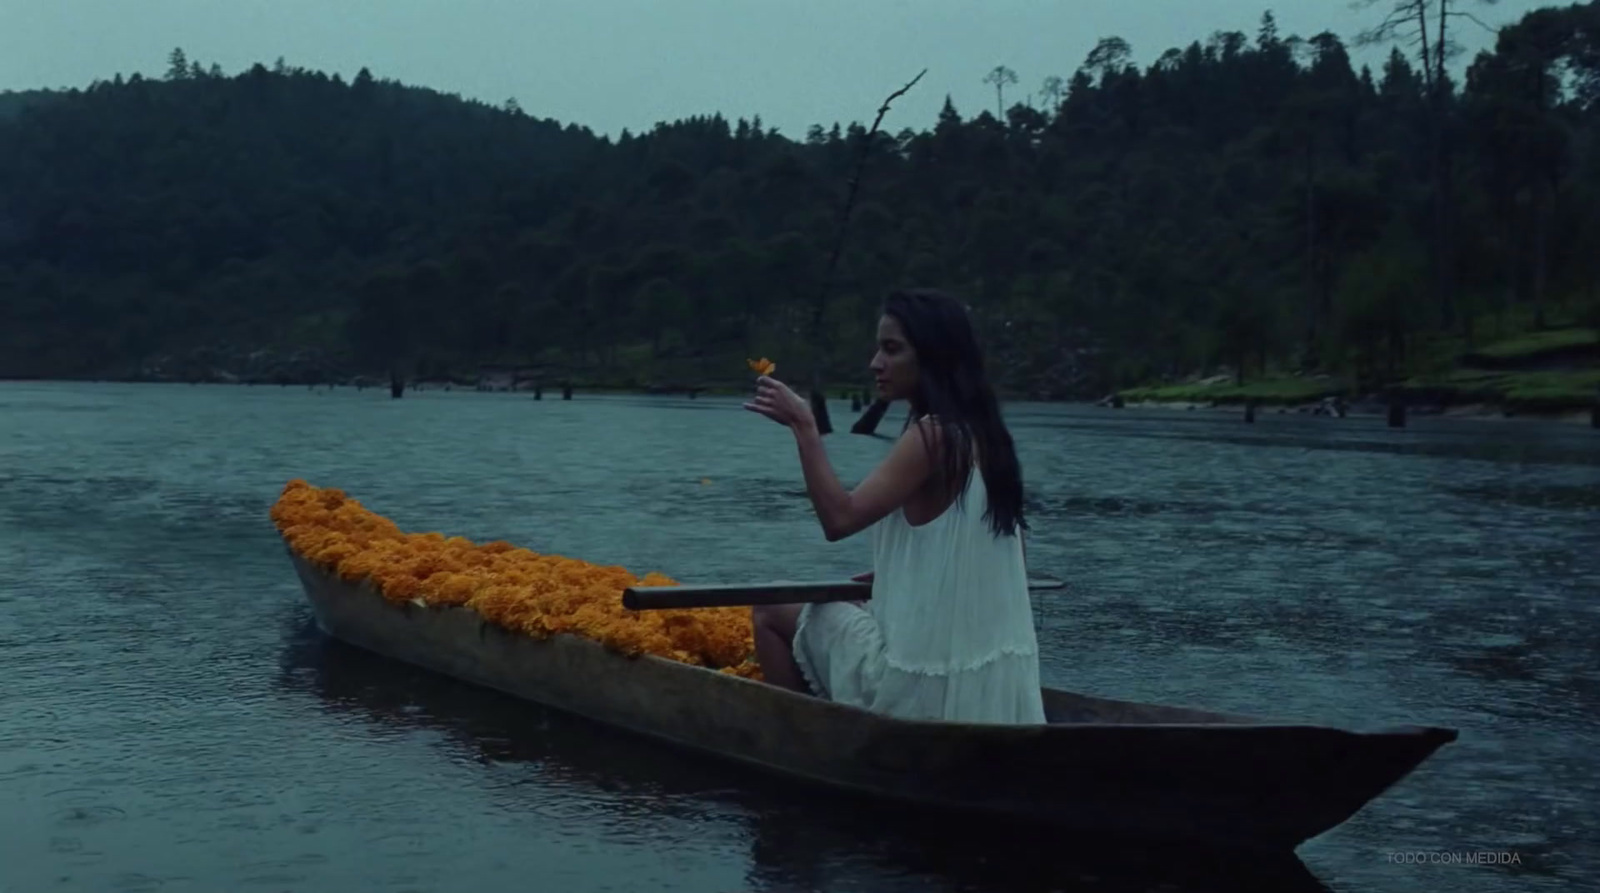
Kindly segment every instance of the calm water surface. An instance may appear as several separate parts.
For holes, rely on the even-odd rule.
[[[1054,840],[1022,840],[865,812],[330,643],[317,632],[266,512],[288,478],[342,488],[407,529],[435,530],[711,582],[833,578],[868,567],[865,541],[827,545],[811,517],[788,434],[727,400],[582,397],[568,403],[500,394],[419,392],[395,402],[379,391],[0,383],[0,891],[688,890],[1242,890],[1265,866],[1183,865]],[[1277,887],[1353,891],[1589,889],[1600,863],[1600,434],[1575,425],[1419,420],[1397,432],[1374,420],[1265,415],[1252,427],[1233,416],[1016,405],[1008,409],[1033,495],[1033,572],[1069,581],[1038,604],[1046,683],[1093,693],[1332,724],[1444,723],[1462,737],[1345,825],[1301,848],[1303,865],[1271,880]],[[843,478],[856,481],[887,449],[887,440],[839,435],[828,444]],[[1517,866],[1394,865],[1394,851],[1462,852],[1515,851]]]

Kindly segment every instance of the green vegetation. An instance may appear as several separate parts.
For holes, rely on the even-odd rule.
[[[1487,345],[1477,352],[1483,356],[1501,359],[1533,358],[1545,354],[1566,350],[1570,348],[1589,346],[1600,348],[1600,330],[1573,328],[1530,332]]]
[[[1438,375],[1416,376],[1405,381],[1400,388],[1414,400],[1451,406],[1483,403],[1528,412],[1557,412],[1592,407],[1600,390],[1600,369],[1557,371],[1504,372],[1461,369]],[[1129,388],[1117,392],[1128,403],[1163,403],[1209,405],[1239,405],[1254,401],[1262,405],[1307,405],[1332,396],[1352,397],[1350,383],[1336,379],[1280,378],[1255,380],[1239,385],[1231,381]]]
[[[1499,372],[1488,371],[1460,370],[1441,376],[1418,377],[1404,382],[1404,390],[1417,397],[1450,405],[1486,403],[1529,412],[1548,412],[1578,409],[1593,406],[1600,391],[1600,368],[1564,371]]]
[[[1330,378],[1271,378],[1251,381],[1241,385],[1232,381],[1130,388],[1118,392],[1126,402],[1242,404],[1255,401],[1265,405],[1291,405],[1309,403],[1325,397],[1347,394],[1349,390],[1348,382]]]
[[[1478,348],[1513,360],[1561,341],[1551,326],[1600,327],[1600,8],[1600,1],[1530,12],[1457,77],[1445,69],[1434,0],[1417,0],[1433,25],[1435,52],[1409,55],[1412,34],[1382,33],[1397,48],[1378,72],[1355,67],[1337,35],[1282,36],[1268,14],[1255,35],[1225,31],[1137,64],[1125,40],[1102,39],[1074,73],[988,71],[999,107],[965,116],[948,102],[936,121],[870,138],[861,124],[821,126],[791,138],[752,120],[697,117],[611,138],[531,115],[513,101],[496,107],[360,74],[350,81],[277,63],[230,75],[174,51],[163,80],[118,75],[76,91],[0,94],[0,376],[333,379],[396,372],[418,378],[471,377],[482,364],[535,365],[555,379],[638,387],[741,382],[745,357],[769,355],[792,381],[820,365],[827,381],[861,383],[880,297],[896,285],[942,285],[970,298],[1000,386],[1010,395],[1097,397],[1117,388],[1229,374],[1247,384],[1206,386],[1200,399],[1290,401],[1414,380],[1447,381],[1455,361]],[[861,153],[870,158],[830,302],[817,306],[842,199]],[[1509,377],[1499,393],[1535,401],[1579,387]],[[1040,102],[1014,102],[1016,78],[1043,84]],[[1191,385],[1127,391],[1191,400]],[[808,336],[820,312],[823,344]]]

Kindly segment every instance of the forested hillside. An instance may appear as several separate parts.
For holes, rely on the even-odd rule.
[[[831,380],[860,382],[878,299],[895,284],[941,285],[968,295],[988,333],[1008,392],[1047,396],[1097,396],[1110,388],[1225,370],[1240,378],[1322,372],[1363,387],[1444,371],[1459,355],[1528,331],[1600,325],[1600,3],[1538,10],[1500,33],[1495,51],[1452,65],[1434,41],[1425,55],[1408,47],[1408,21],[1397,21],[1395,52],[1381,70],[1356,69],[1338,36],[1282,36],[1267,15],[1258,34],[1219,33],[1139,65],[1126,42],[1110,37],[1060,73],[993,71],[994,109],[946,109],[936,120],[866,140],[866,126],[820,126],[793,136],[713,115],[607,139],[574,125],[359,74],[351,82],[278,63],[230,75],[174,52],[164,80],[116,77],[73,92],[0,95],[0,377],[345,377],[399,367],[417,376],[471,373],[483,364],[539,364],[558,373],[618,384],[738,378],[744,356],[769,355],[795,373],[812,362],[806,338],[856,157],[869,159],[823,325]]]

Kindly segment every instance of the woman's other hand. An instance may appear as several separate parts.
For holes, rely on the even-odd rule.
[[[792,429],[799,430],[809,426],[815,427],[815,418],[808,402],[783,383],[769,376],[763,375],[758,378],[755,397],[744,405],[745,409],[758,413]]]

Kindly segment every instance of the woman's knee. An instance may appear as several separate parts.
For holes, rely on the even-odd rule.
[[[801,605],[759,605],[752,608],[752,622],[756,628],[768,631],[778,636],[787,642],[792,641],[798,622]]]

